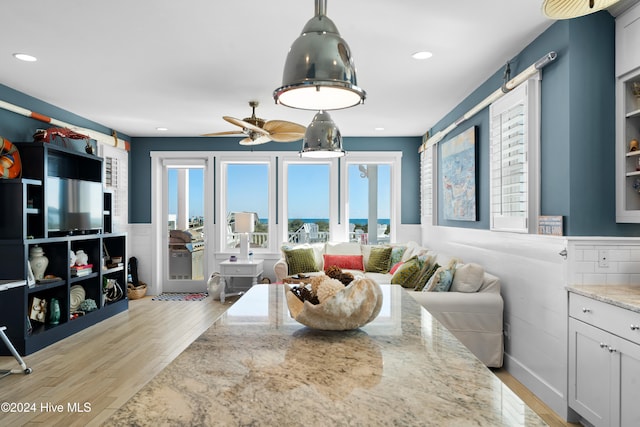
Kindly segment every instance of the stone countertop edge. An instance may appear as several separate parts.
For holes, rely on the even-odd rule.
[[[565,288],[570,292],[572,292],[626,309],[640,313],[640,285],[597,285],[570,285]]]

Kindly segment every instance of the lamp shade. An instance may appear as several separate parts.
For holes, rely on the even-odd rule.
[[[254,214],[250,212],[238,212],[234,214],[235,218],[235,233],[250,233],[254,232]]]
[[[295,108],[313,110],[331,110],[351,107],[363,102],[366,96],[365,91],[357,86],[356,70],[349,46],[341,36],[333,21],[326,16],[326,0],[315,0],[315,16],[307,22],[300,35],[294,42],[289,51],[284,68],[282,86],[276,89],[273,94],[276,103]]]
[[[605,9],[618,2],[620,0],[544,0],[542,7],[543,13],[548,17],[554,19],[569,19],[579,17]]]
[[[314,117],[313,121],[307,128],[303,141],[303,146],[300,155],[301,157],[320,158],[340,157],[346,155],[342,147],[342,138],[339,130],[327,112],[323,111],[319,111]]]

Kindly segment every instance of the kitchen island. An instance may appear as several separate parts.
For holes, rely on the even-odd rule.
[[[165,369],[116,412],[106,425],[200,425],[331,426],[336,425],[373,426],[380,425],[415,426],[541,426],[546,424],[445,328],[398,285],[382,286],[384,298],[382,309],[376,320],[358,330],[342,332],[312,330],[296,322],[289,315],[283,285],[273,284],[253,287]]]

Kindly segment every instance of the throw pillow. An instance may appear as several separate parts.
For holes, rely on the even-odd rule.
[[[314,256],[313,249],[309,248],[303,249],[283,250],[288,267],[288,275],[294,275],[299,273],[312,272],[318,271]]]
[[[388,246],[372,246],[371,249],[366,269],[367,272],[383,273],[387,273],[389,270],[392,247]]]
[[[363,259],[363,255],[340,255],[324,254],[324,268],[325,272],[330,266],[336,266],[342,269],[347,269],[364,271]]]
[[[435,272],[441,266],[436,262],[431,263],[425,263],[422,268],[416,280],[416,285],[414,290],[419,292],[424,290],[426,285]]]
[[[400,266],[392,277],[390,283],[400,285],[406,288],[415,288],[415,278],[419,275],[420,271],[420,265],[417,257],[413,257],[404,263]]]
[[[389,272],[392,275],[396,272],[401,265],[405,263],[401,261],[392,266],[394,267],[392,267]]]
[[[482,285],[484,277],[484,268],[478,264],[472,263],[464,264],[456,268],[450,291],[471,293],[479,290]]]
[[[455,260],[453,260],[445,267],[439,267],[434,273],[425,286],[423,291],[444,292],[448,292],[452,284],[455,268],[457,264]]]
[[[392,249],[390,263],[391,266],[395,266],[396,264],[402,260],[403,255],[407,249],[407,247],[405,246],[393,246]]]

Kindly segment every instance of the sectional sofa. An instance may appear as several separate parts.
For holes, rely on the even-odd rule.
[[[449,255],[439,254],[412,242],[375,246],[349,242],[343,243],[283,244],[281,248],[282,257],[274,264],[274,272],[278,282],[282,282],[291,277],[293,273],[308,276],[323,274],[325,269],[335,265],[355,276],[364,276],[375,280],[380,284],[399,284],[454,335],[480,360],[488,367],[501,367],[503,362],[503,300],[500,293],[500,280],[476,264],[465,264]],[[430,264],[436,263],[441,267],[424,286],[422,290],[414,290],[418,278],[414,275],[407,281],[402,281],[400,276],[406,273],[417,259]],[[450,274],[450,287],[440,288],[433,283],[439,276],[441,285],[444,281],[445,272]],[[391,246],[391,255],[386,267],[380,265],[379,254],[388,252]]]

